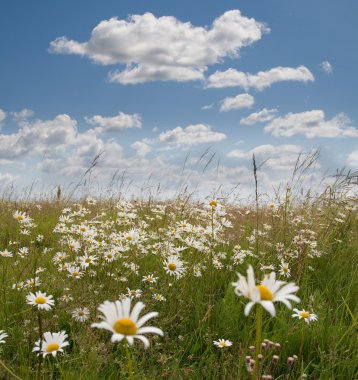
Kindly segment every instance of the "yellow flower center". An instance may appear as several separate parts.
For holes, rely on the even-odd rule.
[[[216,207],[217,206],[217,202],[214,200],[213,200],[209,203],[211,207]]]
[[[35,297],[35,302],[38,304],[44,304],[46,303],[46,299],[44,297],[40,296],[39,295],[36,299]]]
[[[175,271],[177,267],[178,266],[174,263],[169,263],[168,265],[168,269],[172,271]]]
[[[79,272],[75,271],[73,273],[74,278],[75,276],[76,278],[79,274]]]
[[[224,342],[219,342],[219,346],[224,347],[226,346],[226,343]]]
[[[133,240],[132,236],[128,236],[125,238],[129,241]]]
[[[87,231],[86,230],[86,228],[85,227],[81,227],[80,231],[81,230],[83,232]]]
[[[20,221],[22,221],[24,219],[23,216],[20,215],[16,218]]]
[[[46,352],[49,353],[54,352],[52,351],[57,351],[60,347],[59,345],[55,343],[52,343],[48,345],[46,349]]]
[[[287,266],[283,266],[283,268],[282,268],[285,273],[287,273],[289,269],[288,268]]]
[[[272,301],[273,297],[272,293],[271,292],[266,286],[262,285],[257,285],[257,287],[260,293],[261,300]]]
[[[137,327],[136,325],[131,319],[127,318],[123,318],[118,320],[114,323],[113,328],[117,333],[124,335],[135,335],[137,331]]]
[[[306,319],[307,318],[310,316],[310,313],[306,311],[302,312],[300,312],[300,316]]]
[[[107,258],[111,259],[113,257],[112,254],[108,254],[107,257]]]

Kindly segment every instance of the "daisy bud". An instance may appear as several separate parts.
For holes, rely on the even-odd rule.
[[[297,355],[293,355],[293,358],[295,362],[298,361],[298,356]]]
[[[271,348],[269,349],[273,348],[274,344],[272,341],[268,341],[267,346],[268,344],[268,348]]]
[[[281,347],[282,346],[278,343],[275,343],[274,347],[275,351],[280,351]]]
[[[251,356],[246,356],[245,359],[246,364],[250,364],[251,358],[252,360]]]
[[[261,362],[263,361],[264,356],[261,354],[259,354],[258,357],[258,361]]]
[[[264,341],[262,344],[261,342],[261,350],[266,350],[267,349],[267,345]]]
[[[289,369],[293,364],[294,362],[294,358],[292,357],[288,357],[287,361],[287,365]]]
[[[279,360],[279,356],[277,355],[273,355],[272,358],[272,362],[273,364],[277,364]]]
[[[255,346],[249,346],[249,351],[252,353],[256,352],[255,351]]]

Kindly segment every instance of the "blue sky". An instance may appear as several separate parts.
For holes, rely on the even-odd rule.
[[[3,188],[12,184],[21,189],[35,181],[39,189],[51,189],[58,185],[66,186],[79,180],[97,154],[101,154],[97,167],[92,172],[93,188],[104,187],[114,173],[124,173],[133,193],[145,183],[152,189],[160,182],[164,193],[173,193],[185,184],[203,194],[219,187],[229,189],[237,185],[244,195],[252,190],[251,157],[254,152],[259,162],[265,162],[260,171],[262,193],[287,182],[298,154],[320,149],[321,156],[309,179],[311,186],[320,183],[323,173],[344,167],[358,169],[358,122],[357,96],[358,32],[354,25],[358,7],[357,1],[334,2],[320,1],[180,1],[62,1],[13,1],[2,4],[0,16],[1,69],[0,74],[0,181]],[[204,167],[213,154],[209,167]]]

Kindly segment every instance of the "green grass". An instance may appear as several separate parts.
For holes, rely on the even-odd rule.
[[[293,307],[315,311],[319,320],[308,325],[302,321],[291,317],[292,312],[282,304],[276,304],[277,317],[273,318],[264,310],[262,338],[281,345],[280,351],[268,350],[264,352],[263,366],[268,374],[273,353],[280,356],[273,377],[279,379],[297,379],[305,375],[310,379],[357,379],[358,267],[358,220],[351,202],[327,202],[300,205],[282,204],[275,211],[260,206],[258,218],[260,231],[265,231],[264,223],[272,227],[260,238],[257,245],[247,240],[254,232],[257,220],[254,209],[247,216],[244,209],[227,206],[227,217],[232,223],[234,228],[225,228],[212,240],[210,210],[206,215],[198,211],[203,207],[189,203],[184,208],[176,201],[164,204],[162,217],[158,218],[157,203],[134,202],[132,211],[136,212],[137,219],[126,219],[124,224],[115,223],[118,210],[113,203],[104,202],[88,207],[89,213],[83,217],[74,219],[73,225],[99,220],[97,227],[103,234],[94,239],[114,244],[110,234],[125,232],[138,227],[144,219],[149,225],[141,228],[146,239],[141,245],[134,245],[113,263],[104,263],[100,247],[92,253],[99,257],[99,265],[93,266],[94,277],[88,271],[78,280],[69,278],[66,271],[59,272],[53,260],[55,253],[60,251],[69,253],[68,262],[83,254],[86,244],[76,254],[61,243],[60,234],[52,232],[65,205],[60,202],[43,202],[40,209],[33,203],[0,202],[0,251],[7,249],[15,255],[11,258],[0,257],[0,330],[5,330],[9,336],[0,348],[0,359],[21,379],[35,379],[39,359],[32,351],[35,341],[39,340],[36,310],[26,303],[26,295],[31,291],[40,290],[54,296],[56,306],[50,311],[42,313],[44,331],[57,332],[64,329],[69,336],[70,345],[64,349],[65,353],[45,358],[41,374],[42,379],[112,379],[127,378],[127,364],[123,344],[111,344],[109,331],[90,328],[91,323],[98,320],[97,307],[105,300],[116,300],[129,289],[141,289],[143,293],[140,300],[146,304],[145,312],[158,311],[160,315],[150,324],[160,327],[165,333],[164,337],[149,336],[151,347],[145,351],[140,342],[131,347],[135,379],[250,379],[245,363],[245,356],[250,355],[249,347],[255,344],[255,307],[246,318],[243,311],[248,300],[236,296],[231,283],[237,279],[236,271],[245,274],[249,264],[254,265],[256,277],[262,276],[260,265],[273,265],[277,272],[280,263],[276,243],[283,243],[286,251],[294,252],[297,246],[292,242],[299,230],[314,230],[320,257],[308,257],[309,248],[305,245],[301,256],[303,268],[298,295],[302,301]],[[200,251],[189,247],[180,254],[187,267],[186,274],[178,280],[164,272],[163,259],[170,241],[175,247],[187,245],[169,234],[178,222],[184,220],[195,226],[208,227],[209,232],[204,239],[206,250]],[[30,228],[30,236],[20,234],[19,223],[12,217],[15,210],[24,211],[33,218],[36,227]],[[34,277],[39,266],[44,270],[38,274],[42,283],[40,287],[17,290],[12,289],[13,284]],[[243,249],[251,249],[255,254],[236,266],[232,265],[233,249],[239,243]],[[90,320],[82,323],[74,320],[69,312],[78,306],[90,308]],[[295,281],[301,264],[295,254],[288,256],[292,277],[286,281]],[[234,344],[222,350],[214,346],[212,341],[220,338],[229,339]],[[152,287],[142,282],[142,276],[152,274],[160,279]],[[221,269],[210,266],[210,256],[225,253],[220,259]],[[287,357],[297,355],[298,359],[289,375],[287,369]],[[17,255],[19,247],[29,247],[29,253],[24,259]],[[194,277],[193,265],[203,265],[201,277]],[[153,301],[152,293],[160,293],[167,299],[163,302]],[[130,262],[138,265],[138,274],[127,267]],[[0,378],[12,378],[0,367]],[[340,211],[345,214],[342,222],[335,221]],[[62,299],[65,293],[73,298],[68,303]],[[40,243],[35,240],[40,233],[45,239]],[[124,246],[129,244],[122,235],[120,240]],[[194,236],[189,232],[180,234],[184,237]],[[78,210],[77,206],[71,204],[72,210]],[[294,221],[298,216],[302,217],[302,221]]]

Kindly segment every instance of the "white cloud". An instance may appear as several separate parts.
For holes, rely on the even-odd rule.
[[[236,150],[230,151],[227,155],[228,157],[233,158],[246,159],[244,160],[252,159],[253,154],[262,161],[267,160],[265,164],[268,167],[275,170],[292,170],[296,162],[299,155],[302,151],[302,147],[295,145],[288,144],[284,145],[279,145],[275,146],[270,144],[264,144],[256,147],[248,151]]]
[[[327,61],[323,61],[320,65],[324,72],[328,74],[331,74],[333,72],[333,68],[331,64]]]
[[[119,112],[117,116],[111,117],[105,117],[100,115],[96,115],[91,117],[85,117],[85,119],[89,124],[97,126],[96,132],[100,133],[115,132],[130,128],[142,128],[141,117],[137,114],[131,114],[133,115],[122,113],[124,112]]]
[[[140,83],[155,80],[172,80],[179,81],[200,80],[204,79],[203,74],[209,65],[219,63],[224,57],[237,57],[240,49],[262,38],[262,34],[269,31],[267,27],[254,19],[242,16],[239,10],[230,10],[214,20],[210,28],[195,26],[188,22],[183,22],[171,16],[157,17],[150,13],[130,16],[128,20],[120,20],[116,18],[101,21],[92,31],[90,39],[86,42],[79,42],[62,37],[51,42],[50,49],[51,53],[66,54],[74,54],[88,57],[97,64],[106,65],[125,64],[126,68],[122,71],[115,71],[110,74],[110,80],[121,84]]]
[[[264,128],[265,132],[269,133],[277,137],[290,137],[300,134],[308,138],[323,137],[329,138],[340,137],[358,137],[358,131],[356,128],[349,126],[350,122],[346,115],[341,113],[329,120],[325,120],[325,113],[321,110],[313,110],[311,111],[296,113],[289,113],[282,117],[278,117],[273,120]]]
[[[303,82],[314,81],[314,75],[304,66],[298,66],[297,68],[285,67],[276,67],[266,71],[261,71],[256,74],[244,73],[232,68],[225,71],[217,71],[207,79],[206,88],[243,87],[246,91],[251,88],[261,91],[266,88],[271,86],[274,83],[285,81],[298,81]]]
[[[131,145],[132,148],[136,150],[136,154],[140,157],[144,157],[149,153],[150,153],[152,149],[150,145],[144,141],[137,141],[132,144]]]
[[[347,162],[349,166],[356,167],[358,167],[358,150],[351,152],[348,156]]]
[[[201,107],[201,110],[208,110],[213,108],[211,107],[213,107],[215,103],[210,103],[212,104],[204,105],[205,106]]]
[[[12,112],[11,115],[13,116],[14,120],[20,123],[27,122],[28,119],[34,115],[34,111],[26,108],[25,108],[18,112]]]
[[[167,143],[173,145],[179,146],[186,145],[193,145],[220,141],[226,138],[226,134],[212,131],[208,125],[202,124],[196,124],[194,125],[190,125],[184,128],[179,127],[160,133],[159,137],[158,142]]]
[[[239,109],[244,108],[250,108],[254,103],[254,97],[248,94],[241,94],[234,97],[228,97],[223,100],[220,107],[220,112],[227,112],[227,111]]]
[[[0,110],[0,127],[3,121],[4,121],[6,117],[6,113],[1,109]]]
[[[77,122],[64,113],[51,120],[45,120],[47,121],[37,120],[32,123],[23,123],[17,133],[9,134],[0,134],[0,158],[14,158],[22,155],[31,154],[41,154],[48,150],[59,150],[74,142],[77,134]]]
[[[245,125],[252,125],[259,122],[266,122],[271,120],[274,119],[278,111],[277,109],[269,109],[263,108],[263,109],[257,112],[253,113],[246,117],[240,120],[240,124]]]

